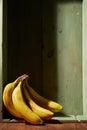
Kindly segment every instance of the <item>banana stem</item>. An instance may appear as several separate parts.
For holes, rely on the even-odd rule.
[[[24,74],[20,76],[16,79],[16,82],[23,81],[29,78],[30,77],[26,74]]]

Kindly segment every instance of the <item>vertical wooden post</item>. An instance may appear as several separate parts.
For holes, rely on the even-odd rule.
[[[83,47],[83,109],[84,107],[83,111],[84,115],[86,115],[87,117],[87,98],[86,100],[87,96],[87,0],[83,0],[83,22],[82,20],[83,26],[83,44],[82,49]]]
[[[2,58],[2,0],[0,0],[0,120],[2,117],[2,61],[3,63]]]

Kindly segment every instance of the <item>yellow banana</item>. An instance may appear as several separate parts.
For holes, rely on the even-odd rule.
[[[18,82],[16,79],[15,81],[6,85],[3,92],[3,102],[8,111],[14,116],[17,117],[21,118],[21,114],[20,116],[19,112],[17,112],[13,104],[12,99],[12,93]]]
[[[22,91],[22,86],[23,88],[22,84],[23,86],[23,81],[20,81],[17,86],[14,90],[12,94],[12,100],[16,110],[19,112],[20,112],[21,116],[22,114],[23,119],[26,119],[24,120],[32,124],[42,124],[43,122],[43,120],[29,108],[25,102]]]
[[[28,104],[34,112],[42,118],[42,119],[47,120],[52,118],[54,114],[54,113],[49,110],[46,109],[40,106],[34,102],[30,96],[29,92],[27,90],[26,86],[23,86],[22,90],[23,89],[24,96]],[[26,85],[26,84],[25,83],[25,85]]]
[[[42,96],[38,93],[29,85],[28,80],[27,78],[26,82],[26,86],[33,100],[38,104],[43,107],[52,111],[53,112],[59,112],[63,109],[62,105],[61,105],[58,103],[54,101],[48,99]]]

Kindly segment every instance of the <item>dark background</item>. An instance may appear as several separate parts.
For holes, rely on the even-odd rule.
[[[9,1],[4,1],[3,6],[4,13],[3,22],[4,23],[3,30],[4,30],[3,34],[4,44],[3,42],[4,62],[4,67],[3,71],[7,72],[3,75],[4,78],[4,86],[8,83],[13,81],[19,76],[25,73],[28,74],[29,74],[30,78],[29,81],[30,85],[34,88],[39,92],[41,92],[42,82],[42,69],[41,71],[42,64],[41,60],[42,54],[42,47],[43,49],[42,42],[42,1],[40,0],[31,0],[33,1],[28,0],[24,1],[18,0],[7,0]],[[8,114],[6,110],[4,110],[5,108],[3,110],[3,115],[8,118]]]

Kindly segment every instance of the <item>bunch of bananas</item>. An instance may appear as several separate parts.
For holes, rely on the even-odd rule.
[[[6,85],[3,92],[3,102],[8,111],[14,116],[18,118],[19,118],[23,119],[31,124],[43,124],[44,120],[48,120],[52,118],[54,116],[54,112],[58,112],[62,110],[62,106],[56,102],[49,100],[45,98],[40,95],[30,86],[28,82],[29,76],[26,74],[23,75],[19,77],[14,81]]]

